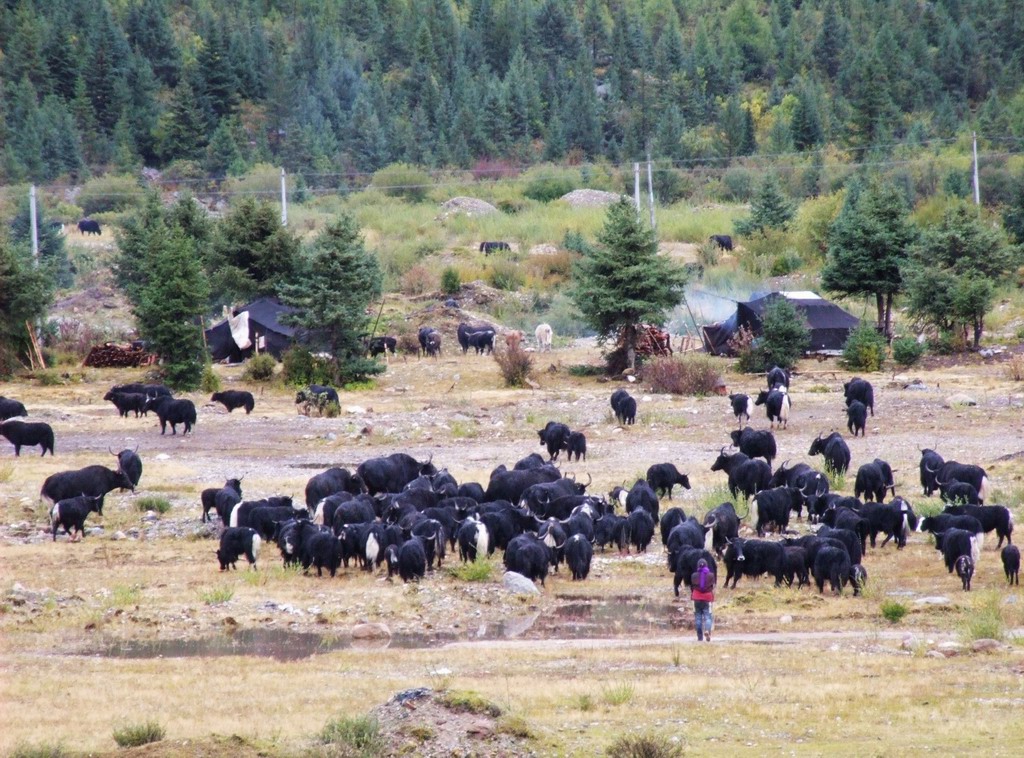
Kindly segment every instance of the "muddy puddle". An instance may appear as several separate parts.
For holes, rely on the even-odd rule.
[[[499,621],[471,625],[464,630],[416,633],[396,633],[389,638],[371,639],[354,639],[348,635],[332,635],[273,628],[238,629],[233,632],[191,639],[117,641],[83,653],[90,656],[130,659],[241,656],[267,657],[282,661],[300,660],[318,654],[347,649],[433,649],[451,643],[515,639],[532,640],[557,639],[596,639],[647,635],[651,633],[673,633],[687,628],[687,613],[678,606],[660,603],[648,603],[634,597],[591,598],[563,597],[562,603],[549,612],[518,616]]]

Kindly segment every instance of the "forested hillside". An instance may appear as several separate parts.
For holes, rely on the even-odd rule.
[[[685,165],[726,161],[740,155],[798,153],[824,147],[888,150],[894,144],[946,139],[969,127],[992,149],[1014,152],[1024,135],[1024,5],[1016,0],[385,0],[5,0],[0,8],[0,182],[45,182],[103,172],[186,162],[190,172],[216,177],[243,171],[256,162],[272,162],[326,186],[353,183],[351,172],[371,172],[397,160],[432,167],[481,168],[583,159],[634,160],[647,153]]]

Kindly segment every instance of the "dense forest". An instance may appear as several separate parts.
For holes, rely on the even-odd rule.
[[[680,165],[719,164],[744,155],[811,153],[829,145],[864,156],[884,155],[894,145],[943,140],[973,128],[990,149],[1016,153],[1024,132],[1024,4],[1014,0],[352,0],[3,0],[0,9],[0,183],[47,182],[148,166],[216,177],[240,173],[257,162],[271,162],[327,187],[354,183],[353,175],[400,161],[430,167],[522,166],[541,161],[635,160],[648,154]]]

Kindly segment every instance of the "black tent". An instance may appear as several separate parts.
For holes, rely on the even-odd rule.
[[[746,327],[756,338],[763,334],[762,317],[767,306],[777,297],[786,297],[804,319],[810,330],[811,338],[808,352],[824,352],[841,351],[851,331],[859,325],[859,319],[846,312],[836,305],[809,291],[776,292],[757,297],[747,302],[738,302],[736,312],[726,320],[703,327],[705,346],[713,355],[730,355],[729,341],[741,327]]]
[[[281,323],[281,318],[296,310],[271,298],[262,298],[234,310],[231,316],[205,331],[207,345],[213,361],[239,362],[256,352],[268,352],[279,360],[284,352],[290,346],[296,330]]]

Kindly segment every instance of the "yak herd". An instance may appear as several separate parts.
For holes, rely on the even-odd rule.
[[[734,393],[729,400],[740,427],[729,434],[734,453],[722,447],[709,470],[724,472],[733,500],[712,508],[699,519],[676,505],[660,513],[660,497],[672,498],[674,487],[691,488],[690,478],[671,463],[655,463],[630,487],[615,487],[606,497],[587,494],[587,485],[563,474],[556,463],[560,452],[585,459],[586,437],[553,420],[537,433],[548,458],[535,453],[492,470],[487,483],[459,482],[445,469],[401,453],[367,459],[353,470],[331,468],[310,478],[301,503],[285,496],[243,500],[241,476],[201,493],[202,520],[218,518],[222,526],[217,557],[221,571],[234,567],[241,556],[255,569],[263,543],[275,542],[285,564],[332,575],[351,564],[371,572],[382,566],[405,581],[419,580],[455,550],[464,563],[502,551],[505,568],[540,584],[564,562],[574,581],[588,578],[594,549],[645,552],[659,531],[677,596],[703,557],[717,574],[719,561],[725,565],[724,587],[735,587],[741,577],[771,576],[776,586],[811,584],[840,593],[849,584],[857,595],[869,577],[863,562],[880,535],[901,550],[913,530],[931,532],[946,567],[969,591],[985,533],[996,532],[1007,581],[1017,583],[1021,555],[1012,542],[1013,518],[1007,507],[985,503],[989,481],[982,467],[945,460],[933,449],[921,450],[920,479],[925,497],[938,492],[947,505],[941,513],[919,519],[910,502],[896,494],[892,467],[881,458],[861,464],[856,472],[852,497],[830,492],[830,476],[845,475],[851,467],[851,450],[838,432],[813,438],[807,455],[823,457],[821,472],[804,463],[772,465],[778,452],[772,427],[786,428],[790,418],[789,373],[776,367],[767,373],[768,387],[754,398]],[[135,490],[143,470],[137,449],[117,452],[118,467],[93,466],[51,475],[42,485],[41,498],[51,505],[52,537],[62,528],[73,540],[82,538],[89,513],[102,513],[104,496],[114,489]],[[189,400],[175,400],[164,386],[139,384],[114,387],[105,396],[123,416],[156,412],[162,427],[183,425],[186,434],[195,422],[195,408]],[[0,433],[16,446],[37,445],[53,453],[53,433],[48,425],[6,420],[28,414],[19,402],[0,397]],[[870,383],[858,377],[843,385],[850,433],[864,434],[868,414],[874,415],[874,393]],[[609,401],[619,424],[635,422],[637,402],[622,388]],[[251,412],[255,402],[248,392],[217,392],[211,400]],[[757,405],[765,406],[769,430],[746,427]],[[812,532],[801,536],[789,528],[793,513],[801,520],[805,513]],[[338,401],[333,389],[315,386],[301,392]],[[754,536],[740,537],[743,524]]]

